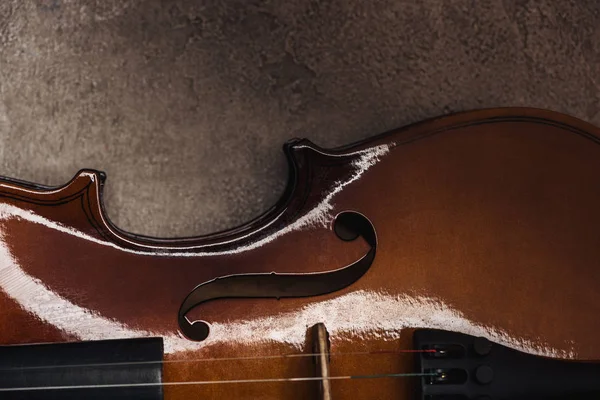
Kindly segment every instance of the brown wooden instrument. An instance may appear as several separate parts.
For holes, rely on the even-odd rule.
[[[0,343],[4,345],[160,337],[164,348],[160,380],[163,399],[414,399],[424,378],[415,368],[414,328],[433,328],[468,334],[527,353],[555,358],[585,361],[600,359],[598,335],[600,310],[600,129],[577,119],[549,111],[509,108],[468,112],[423,122],[339,149],[324,150],[305,140],[294,140],[285,145],[290,167],[290,180],[283,198],[263,215],[245,225],[208,236],[178,239],[160,239],[130,234],[112,225],[102,207],[103,173],[84,169],[66,185],[54,188],[3,178],[0,183]],[[24,389],[17,398],[28,399],[31,393]]]

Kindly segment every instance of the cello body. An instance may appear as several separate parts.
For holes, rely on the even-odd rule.
[[[246,398],[251,399],[316,399],[315,382],[276,381],[280,379],[314,375],[313,359],[292,355],[312,353],[310,327],[323,322],[329,334],[331,376],[350,376],[413,371],[414,356],[401,351],[412,349],[412,329],[433,328],[481,336],[510,348],[547,357],[578,360],[600,359],[600,342],[596,339],[600,323],[600,128],[558,113],[533,109],[507,108],[463,113],[422,122],[346,147],[326,151],[305,140],[293,140],[284,147],[290,164],[290,182],[280,202],[247,225],[208,236],[177,239],[160,239],[127,233],[112,224],[102,206],[103,173],[84,169],[64,186],[51,188],[6,178],[0,180],[0,344],[58,343],[161,336],[164,346],[163,382],[192,382],[269,380],[273,381],[164,386],[164,399]],[[376,236],[377,252],[361,275],[341,287],[321,290],[313,295],[247,296],[242,282],[186,309],[186,319],[206,321],[211,330],[200,341],[181,332],[181,305],[198,287],[224,277],[245,276],[250,285],[255,278],[305,275],[325,283],[327,276],[364,258],[373,244],[360,238],[345,238],[335,230],[336,218],[346,212],[355,213],[370,223]],[[390,378],[331,381],[331,399],[413,399],[415,379]]]

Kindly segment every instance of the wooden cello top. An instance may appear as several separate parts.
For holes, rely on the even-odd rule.
[[[290,181],[284,197],[264,215],[238,228],[208,236],[180,239],[158,239],[129,234],[112,225],[102,207],[103,173],[84,169],[66,185],[54,189],[4,178],[0,185],[0,344],[74,341],[163,336],[167,362],[162,373],[165,381],[247,380],[314,375],[311,358],[276,358],[283,354],[311,353],[307,331],[317,323],[325,323],[331,339],[330,375],[335,376],[411,371],[412,356],[395,352],[412,348],[410,330],[419,327],[439,328],[478,335],[523,351],[559,358],[600,359],[600,345],[596,339],[600,309],[600,233],[600,129],[577,119],[549,111],[511,108],[468,112],[423,122],[339,149],[324,150],[305,140],[292,141],[284,148],[290,159]],[[191,309],[187,318],[208,321],[211,330],[205,341],[192,341],[181,334],[177,316],[182,302],[197,286],[226,275],[327,273],[351,264],[370,251],[365,240],[341,241],[333,230],[337,215],[346,211],[358,213],[371,223],[377,238],[377,254],[363,276],[339,290],[308,297],[214,299]],[[316,393],[314,384],[275,382],[262,384],[166,386],[164,398],[309,398]],[[411,379],[377,379],[331,382],[332,399],[409,398]]]

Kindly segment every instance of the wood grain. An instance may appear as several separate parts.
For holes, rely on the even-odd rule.
[[[123,337],[164,336],[167,362],[164,367],[164,382],[278,378],[315,375],[311,357],[260,358],[210,361],[206,359],[270,356],[311,352],[309,327],[323,321],[331,335],[331,376],[412,371],[414,356],[402,353],[361,355],[348,353],[410,349],[412,327],[436,327],[478,334],[522,350],[552,356],[587,360],[600,358],[598,341],[600,233],[600,131],[587,123],[549,111],[510,108],[469,112],[423,122],[342,149],[323,150],[304,140],[287,144],[291,175],[286,195],[266,214],[238,228],[204,237],[169,239],[143,237],[124,232],[111,224],[102,208],[103,174],[90,170],[81,171],[70,183],[58,188],[46,188],[4,178],[0,184],[0,343],[7,344],[105,339]],[[303,273],[338,269],[358,259],[367,247],[362,241],[342,242],[331,230],[336,214],[348,210],[360,212],[374,224],[378,239],[378,253],[372,266],[358,282],[338,292],[310,298],[284,299],[222,299],[203,304],[190,314],[211,323],[211,336],[199,344],[183,338],[177,330],[177,310],[183,299],[197,285],[223,275],[277,271]],[[318,396],[316,382],[174,386],[165,387],[165,399],[249,398],[254,399],[304,399]],[[332,381],[333,399],[410,399],[415,381],[409,379]]]

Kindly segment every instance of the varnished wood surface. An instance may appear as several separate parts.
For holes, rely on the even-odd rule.
[[[285,197],[267,213],[244,226],[210,236],[177,240],[140,237],[121,231],[108,221],[101,204],[103,176],[95,171],[83,171],[62,188],[42,188],[5,180],[0,185],[0,343],[9,344],[152,336],[165,336],[166,360],[163,379],[168,382],[279,378],[315,375],[310,357],[240,359],[311,351],[309,327],[323,321],[331,335],[331,376],[411,372],[414,356],[406,354],[357,355],[348,353],[410,349],[412,327],[433,327],[484,335],[518,349],[556,357],[599,360],[600,271],[597,264],[600,259],[600,130],[566,115],[532,109],[498,109],[464,113],[420,123],[342,149],[324,150],[302,140],[287,145],[292,174]],[[366,243],[340,241],[331,229],[336,214],[349,210],[359,212],[371,220],[378,237],[378,252],[372,267],[353,285],[328,295],[297,299],[224,299],[203,304],[190,315],[210,322],[213,328],[207,342],[189,342],[177,330],[177,311],[185,296],[197,285],[220,276],[243,273],[276,272],[304,273],[333,270],[349,264],[365,253]],[[319,391],[317,383],[284,383],[166,386],[165,399],[249,398],[254,399],[314,399]],[[332,381],[333,399],[410,399],[411,379]]]

